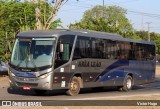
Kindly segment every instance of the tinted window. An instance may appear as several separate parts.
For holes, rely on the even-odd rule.
[[[74,59],[85,58],[91,57],[91,51],[90,38],[81,36],[80,35],[77,39],[74,53]]]
[[[66,63],[70,58],[71,53],[75,37],[76,36],[72,36],[67,35],[63,36],[59,36],[61,37],[58,39],[57,49],[56,50],[56,54],[55,59],[56,57],[55,62],[55,68],[56,68]]]
[[[111,40],[107,39],[95,38],[86,37],[82,36],[78,36],[76,43],[74,54],[74,58],[72,59],[89,58],[107,59],[114,59],[131,60],[150,60],[154,59],[155,53],[155,46],[153,45],[142,44],[130,42],[118,41]]]
[[[92,38],[81,36],[80,35],[77,39],[75,48],[74,53],[74,59],[87,58],[97,58],[101,59],[116,58],[117,54],[117,49],[118,45],[117,45],[116,41],[107,40],[105,39],[96,38]]]

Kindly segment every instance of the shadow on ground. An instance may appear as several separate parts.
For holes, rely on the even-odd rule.
[[[122,92],[116,87],[103,87],[105,88],[101,87],[97,87],[99,88],[85,88],[81,89],[80,94],[85,94],[92,93],[92,94],[96,93],[111,92]],[[13,88],[15,89],[9,87],[7,90],[9,94],[25,95],[26,96],[38,96],[40,95],[38,95],[32,90],[24,90],[20,88],[15,88],[17,89]],[[67,91],[65,90],[54,90],[52,91],[47,91],[45,94],[39,96],[53,96],[65,95],[67,96],[65,92]],[[131,91],[146,90],[150,88],[151,86],[150,84],[146,84],[144,85],[136,86],[135,85]],[[155,86],[154,89],[156,88]],[[160,90],[160,87],[159,88]]]

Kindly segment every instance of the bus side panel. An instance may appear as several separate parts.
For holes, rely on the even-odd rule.
[[[99,59],[94,59],[86,58],[82,58],[84,59],[79,59],[75,60],[72,62],[72,66],[75,66],[75,69],[70,70],[75,73],[76,75],[76,73],[80,73],[82,77],[83,85],[85,87],[99,87],[107,85],[102,82],[97,81],[96,78],[101,77],[99,78],[103,77],[99,75],[104,72],[106,68],[106,67],[110,65],[110,63],[114,63],[115,61],[115,60]],[[111,81],[113,80],[107,82],[108,85],[112,85],[113,82]]]
[[[98,59],[100,60],[94,59],[77,59],[79,60],[75,60],[70,63],[64,65],[58,68],[54,71],[53,84],[53,89],[67,89],[68,87],[68,85],[74,75],[79,74],[80,74],[83,82],[83,87],[93,87],[112,86],[122,86],[125,78],[128,73],[129,75],[129,73],[133,75],[134,83],[134,85],[146,83],[152,81],[154,77],[155,73],[155,66],[153,63],[145,61],[138,61],[118,60],[114,60]],[[101,63],[99,67],[98,64],[98,63]],[[94,61],[96,63],[93,65]],[[92,62],[92,66],[91,64]]]
[[[148,73],[146,75],[146,77],[148,81],[146,82],[153,82],[153,81],[155,78],[155,74],[156,62],[155,64],[154,60],[150,60],[145,62],[144,61],[145,70],[144,68],[144,73]]]
[[[129,69],[125,70],[133,74],[134,76],[133,75],[134,81],[134,85],[142,84],[147,83],[153,81],[155,74],[155,64],[154,66],[153,62],[149,61],[133,61],[135,60],[131,61],[130,60]]]
[[[126,73],[124,69],[128,68],[129,64],[129,61],[127,60],[118,60],[113,63],[109,63],[111,64],[99,75],[99,77],[102,76],[102,78],[97,78],[96,81],[99,82],[103,82],[104,84],[104,86],[122,86],[124,81],[124,79],[126,75]]]
[[[82,76],[84,87],[93,87],[110,86],[122,86],[123,84],[124,79],[126,74],[126,72],[124,72],[124,68],[128,67],[129,63],[129,61],[127,60],[117,60],[99,59],[97,62],[97,59],[80,59],[73,62],[72,61],[72,65],[75,65],[75,69],[76,68],[74,72],[79,72],[83,75]],[[93,65],[94,61],[95,63],[99,63],[100,61],[101,65],[99,66],[91,65],[91,62]]]
[[[68,88],[68,84],[72,78],[73,74],[70,70],[71,70],[70,65],[71,64],[65,64],[60,67],[54,70],[53,77],[53,89],[67,89]]]

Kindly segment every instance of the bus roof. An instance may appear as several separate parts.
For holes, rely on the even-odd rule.
[[[110,33],[102,32],[87,30],[79,30],[63,29],[60,29],[56,30],[36,30],[21,32],[18,34],[17,34],[16,38],[26,38],[39,37],[43,38],[41,37],[57,37],[63,35],[76,35],[90,37],[102,38],[107,39],[122,41],[128,42],[141,43],[147,44],[151,44],[155,45],[155,43],[142,40],[136,40],[128,38],[123,38],[121,35],[115,34]]]

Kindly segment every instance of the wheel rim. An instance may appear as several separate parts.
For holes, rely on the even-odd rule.
[[[79,87],[78,82],[74,81],[73,81],[71,83],[71,88],[70,89],[72,92],[77,93],[79,89]]]
[[[127,80],[127,84],[126,84],[128,89],[130,89],[132,85],[132,83],[131,79],[129,79]]]

